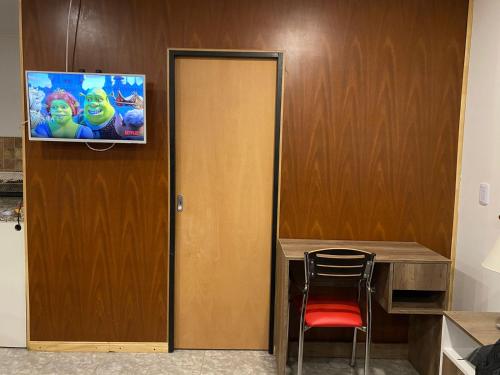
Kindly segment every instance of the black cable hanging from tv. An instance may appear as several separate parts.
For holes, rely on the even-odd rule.
[[[68,51],[69,47],[69,28],[71,15],[72,5],[72,0],[69,0],[69,3],[67,19],[66,37],[65,60],[65,71],[68,72],[68,65],[69,55]],[[76,21],[74,39],[72,55],[72,71],[74,68],[74,64],[76,49],[77,37],[80,18],[81,10],[82,0],[79,0],[78,11]],[[117,143],[111,143],[109,147],[103,148],[95,148],[85,141],[85,145],[92,151],[102,152],[107,151],[113,148]],[[99,70],[95,72],[103,72]]]
[[[20,223],[20,221],[23,203],[23,198],[21,198],[17,208],[17,223],[14,228],[15,228],[16,231],[21,231],[22,227]]]

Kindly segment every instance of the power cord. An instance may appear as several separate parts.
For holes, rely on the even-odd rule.
[[[16,231],[20,231],[22,228],[20,223],[21,211],[23,203],[23,199],[22,197],[18,205],[17,214],[17,224],[15,225],[15,229]]]
[[[71,65],[73,71],[74,69],[74,64],[76,52],[76,47],[78,31],[79,27],[80,17],[81,12],[82,0],[79,0],[78,11],[76,21],[75,32],[74,39],[72,56],[72,60]]]
[[[107,147],[102,149],[96,148],[93,147],[88,144],[90,143],[85,143],[88,148],[93,151],[102,152],[107,151],[113,148],[116,144],[117,143],[112,143],[111,145]]]
[[[69,52],[68,53],[69,45],[69,28],[71,15],[72,5],[72,0],[69,0],[68,12],[67,17],[66,39],[65,54],[65,71],[68,72],[68,68]],[[76,50],[77,35],[78,31],[81,9],[81,4],[82,0],[79,0],[78,11],[75,30],[75,34],[73,46],[72,59],[72,68],[74,68],[74,62]],[[92,151],[101,152],[107,151],[111,149],[116,145],[113,142],[110,146],[101,149],[90,146],[88,142],[85,142],[86,146]]]
[[[66,40],[65,53],[65,71],[68,72],[68,58],[69,38],[69,28],[71,12],[72,4],[72,0],[69,0],[69,4],[67,18]]]

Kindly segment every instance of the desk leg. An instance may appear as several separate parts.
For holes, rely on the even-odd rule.
[[[410,315],[410,322],[408,340],[408,356],[411,363],[421,375],[439,375],[439,370],[441,346],[442,315]]]
[[[286,368],[288,348],[288,335],[289,313],[289,262],[285,258],[280,248],[277,249],[276,268],[276,290],[275,299],[276,303],[275,310],[275,334],[274,339],[275,345],[274,352],[276,356],[277,366],[277,375],[284,375],[286,372]]]

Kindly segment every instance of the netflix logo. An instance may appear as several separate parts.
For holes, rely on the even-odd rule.
[[[132,130],[125,130],[124,133],[126,135],[134,136],[138,136],[140,135],[140,131]]]

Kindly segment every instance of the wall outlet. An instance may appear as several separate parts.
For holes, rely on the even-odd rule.
[[[479,203],[484,206],[488,205],[490,202],[490,187],[488,183],[481,183],[479,189]]]

